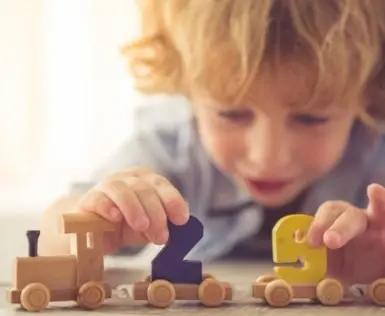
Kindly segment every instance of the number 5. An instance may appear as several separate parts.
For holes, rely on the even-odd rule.
[[[295,263],[300,258],[303,263],[303,267],[299,268],[293,267],[283,267],[275,266],[276,275],[290,284],[297,283],[318,283],[325,276],[327,269],[327,250],[325,247],[319,248],[310,248],[306,241],[306,235],[311,223],[313,220],[313,216],[304,214],[296,214],[287,216],[279,220],[273,228],[272,237],[272,241],[273,261],[278,264],[282,264]],[[294,236],[298,230],[301,236],[301,240],[297,241]]]

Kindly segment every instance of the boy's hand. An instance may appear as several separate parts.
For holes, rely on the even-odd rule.
[[[126,245],[137,245],[150,243],[161,244],[167,243],[168,236],[167,218],[176,225],[183,225],[188,221],[189,215],[187,204],[176,188],[165,178],[145,168],[133,168],[113,175],[109,177],[89,191],[80,202],[78,206],[80,211],[84,211],[95,212],[111,222],[120,223],[118,231],[106,235],[105,240],[105,253],[111,253]]]
[[[309,244],[314,247],[325,246],[328,248],[328,276],[338,278],[338,279],[349,284],[369,284],[379,278],[385,277],[385,188],[376,184],[368,186],[368,192],[369,204],[367,210],[359,209],[346,202],[326,202],[319,208],[316,214],[307,236]]]

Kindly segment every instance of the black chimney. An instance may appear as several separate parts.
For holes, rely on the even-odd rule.
[[[29,245],[29,257],[37,257],[38,255],[38,240],[40,235],[40,231],[38,230],[28,230],[26,234],[28,239]]]

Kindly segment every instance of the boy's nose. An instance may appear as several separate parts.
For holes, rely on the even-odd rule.
[[[291,158],[291,152],[290,147],[291,147],[287,131],[277,126],[276,127],[271,124],[261,124],[250,133],[248,143],[248,161],[262,171],[269,175],[280,176],[275,173],[283,172],[288,173],[285,170],[289,165]]]

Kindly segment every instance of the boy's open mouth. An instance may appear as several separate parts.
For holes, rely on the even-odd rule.
[[[251,191],[261,194],[276,194],[280,192],[287,187],[290,183],[289,181],[263,180],[257,180],[247,179],[245,182]]]

